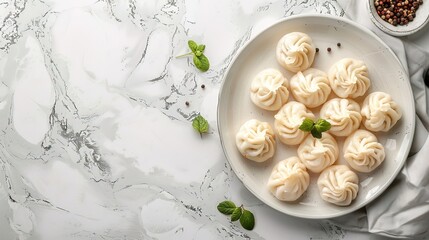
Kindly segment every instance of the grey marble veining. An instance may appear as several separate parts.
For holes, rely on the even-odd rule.
[[[80,0],[56,0],[13,1],[0,1],[0,239],[263,239],[307,239],[353,239],[362,235],[341,229],[326,221],[315,221],[298,219],[276,212],[256,199],[237,179],[223,155],[216,128],[216,111],[218,91],[224,74],[236,53],[249,39],[270,24],[286,16],[307,12],[343,15],[342,9],[334,1],[269,1],[223,0],[219,1],[173,0],[151,1],[121,0],[90,1]],[[226,198],[244,204],[256,214],[257,222],[255,230],[247,231],[218,212],[215,205]],[[191,58],[174,58],[186,52],[188,38],[206,44],[206,55],[210,57],[211,67],[205,74],[194,69]],[[209,133],[201,138],[191,127],[191,119],[199,113],[205,116],[211,125]]]

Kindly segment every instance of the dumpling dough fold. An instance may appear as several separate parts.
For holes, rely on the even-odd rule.
[[[347,136],[359,128],[362,118],[360,111],[360,107],[358,103],[350,99],[335,98],[326,102],[322,107],[320,111],[320,117],[328,121],[331,125],[330,133],[336,136]]]
[[[288,81],[281,72],[275,69],[266,69],[258,73],[253,80],[251,85],[250,94],[252,102],[259,107],[266,110],[272,111],[276,111],[280,109],[288,100],[289,96],[288,85]]]
[[[299,157],[306,167],[309,170],[316,173],[319,173],[327,167],[333,165],[338,158],[339,150],[338,145],[336,141],[330,134],[325,132],[322,135],[321,139],[314,138],[313,136],[309,135],[307,137],[300,145],[297,151]]]
[[[246,158],[253,161],[258,162],[263,162],[273,157],[275,150],[275,136],[272,127],[266,122],[262,122],[255,119],[251,119],[243,124],[236,135],[236,145],[240,153]]]
[[[385,153],[383,145],[379,143],[375,135],[368,131],[360,129],[356,131],[345,140],[343,149],[344,151],[344,157],[351,167],[352,168],[360,172],[371,172],[376,168],[384,161],[385,157]]]
[[[327,73],[317,69],[311,68],[303,72],[299,72],[290,79],[290,87],[293,97],[298,101],[310,108],[314,108],[319,106],[326,102],[328,97],[331,92],[331,88],[329,82]]]
[[[386,132],[390,130],[397,122],[401,118],[402,114],[400,109],[398,105],[392,98],[389,94],[382,92],[373,92],[366,97],[363,103],[361,112],[363,119],[363,124],[368,130],[377,132],[381,131]]]
[[[308,132],[301,131],[299,128],[305,118],[315,119],[315,117],[313,113],[306,108],[304,104],[295,101],[291,101],[283,106],[275,116],[274,125],[275,131],[279,138],[282,143],[289,145],[296,145],[302,142],[304,138],[308,135]]]
[[[340,206],[349,206],[356,197],[358,193],[359,189],[358,183],[359,181],[357,174],[344,165],[334,165],[325,169],[320,175],[317,182],[320,194],[323,200],[334,204]]]
[[[292,72],[304,71],[310,67],[313,63],[315,55],[315,47],[311,38],[307,34],[300,32],[291,32],[291,33],[284,35],[279,41],[277,45],[276,54],[277,59],[278,63],[286,69]]]
[[[310,178],[307,172],[305,167],[298,158],[294,156],[281,161],[277,163],[273,169],[268,181],[267,186],[270,192],[278,199],[282,201],[294,201],[298,199],[307,189],[310,182]]]
[[[356,98],[360,96],[363,96],[370,86],[371,84],[369,77],[368,71],[367,67],[363,61],[358,60],[350,58],[345,58],[333,64],[328,73],[331,87],[336,95],[342,98]]]

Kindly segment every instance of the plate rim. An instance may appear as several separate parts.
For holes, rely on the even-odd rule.
[[[373,32],[367,28],[344,17],[335,16],[327,14],[314,14],[298,14],[282,18],[274,22],[252,37],[243,45],[240,48],[236,53],[226,70],[222,79],[221,85],[219,89],[217,105],[217,128],[223,152],[228,162],[234,173],[243,185],[257,198],[266,205],[282,213],[292,216],[307,219],[328,219],[343,216],[359,209],[369,204],[380,196],[392,183],[402,169],[408,157],[407,157],[410,151],[415,132],[415,114],[412,114],[411,118],[410,141],[405,152],[406,158],[387,181],[381,186],[381,190],[376,193],[367,201],[362,204],[349,208],[337,213],[329,214],[322,216],[311,216],[292,213],[280,208],[278,208],[263,200],[262,197],[243,181],[244,177],[237,174],[237,170],[233,164],[231,164],[231,159],[227,152],[222,132],[222,124],[220,120],[220,108],[226,81],[232,67],[238,58],[247,47],[250,44],[258,37],[273,27],[284,22],[295,19],[316,18],[323,18],[346,23],[363,31],[371,36],[381,44],[393,55],[396,62],[398,62],[401,69],[405,74],[408,91],[413,95],[408,71],[404,67],[400,60],[391,48],[379,37]],[[415,103],[413,98],[411,106],[414,113],[415,111]]]

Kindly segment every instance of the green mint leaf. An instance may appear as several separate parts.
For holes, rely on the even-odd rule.
[[[243,227],[244,228],[248,230],[252,230],[254,228],[255,222],[254,215],[249,211],[244,209],[240,218],[240,223]]]
[[[314,124],[314,121],[312,119],[306,118],[305,118],[299,128],[301,130],[306,132],[310,132],[313,128]]]
[[[195,41],[191,40],[189,40],[188,43],[188,45],[192,52],[194,52],[198,49],[198,45]]]
[[[224,214],[229,215],[233,213],[236,208],[237,208],[235,204],[231,201],[226,200],[218,204],[217,208],[219,212],[223,213]]]
[[[210,64],[208,59],[204,54],[200,54],[202,55],[198,57],[199,56],[194,55],[193,60],[196,67],[200,70],[204,72],[208,70],[210,66]]]
[[[177,58],[193,55],[193,61],[196,68],[203,72],[205,72],[210,68],[210,64],[208,59],[203,53],[205,49],[205,45],[201,44],[199,45],[194,41],[189,39],[188,44],[189,47],[192,52],[181,55],[176,57]]]
[[[205,71],[207,71],[209,69],[210,65],[208,58],[203,54],[202,53],[200,57],[199,57],[201,62],[202,62],[203,65],[200,70]]]
[[[197,115],[193,120],[192,125],[195,130],[201,134],[204,133],[208,132],[209,125],[206,119],[200,115]]]
[[[197,50],[203,52],[205,49],[205,45],[201,44],[202,45],[198,45]]]
[[[193,58],[194,66],[195,64],[196,68],[200,69],[198,68],[201,67],[202,64],[199,58],[194,54]]]
[[[242,209],[241,207],[237,207],[237,209],[236,207],[232,213],[231,217],[231,221],[235,221],[239,220],[242,214]]]
[[[320,138],[322,137],[322,133],[317,130],[318,129],[314,127],[311,131],[312,136],[315,138],[321,139]]]
[[[327,131],[331,128],[331,124],[327,121],[323,119],[319,119],[316,123],[314,127],[316,128],[318,132],[323,132]]]

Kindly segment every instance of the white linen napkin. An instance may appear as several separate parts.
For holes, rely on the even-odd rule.
[[[409,156],[402,170],[388,189],[379,197],[364,208],[342,217],[330,220],[347,229],[370,232],[390,237],[421,239],[429,237],[429,139],[428,135],[429,127],[429,92],[423,81],[423,72],[429,65],[429,49],[421,49],[406,37],[399,38],[388,35],[381,31],[373,24],[368,15],[367,0],[337,0],[344,10],[346,17],[370,29],[388,44],[396,54],[409,74],[415,100],[416,110],[416,130]],[[427,30],[424,34],[429,34]]]

